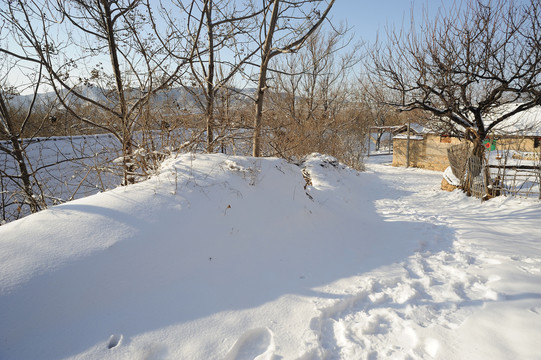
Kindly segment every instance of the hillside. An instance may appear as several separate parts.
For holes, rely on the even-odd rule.
[[[384,164],[369,164],[367,172],[359,173],[337,163],[332,157],[314,154],[298,165],[275,159],[186,154],[165,161],[160,175],[138,184],[120,188],[63,204],[0,227],[0,359],[433,359],[533,359],[538,357],[538,340],[541,336],[541,236],[539,200],[499,198],[483,203],[458,193],[439,192],[440,173],[414,169],[393,168]]]

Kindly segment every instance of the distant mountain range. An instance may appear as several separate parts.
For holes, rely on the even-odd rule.
[[[201,109],[200,103],[204,103],[204,95],[200,88],[179,87],[160,91],[152,96],[152,102],[162,106],[168,103],[172,106],[176,106],[188,112],[199,112]],[[117,101],[116,90],[102,88],[95,86],[81,86],[76,89],[81,95],[91,100],[109,107],[114,106]],[[37,109],[41,108],[45,109],[51,106],[60,106],[57,96],[52,90],[47,92],[38,93],[35,105]],[[13,108],[24,108],[30,105],[34,96],[32,93],[25,95],[10,95],[6,97],[9,106]],[[233,104],[245,104],[249,101],[247,97],[255,92],[255,88],[238,89],[232,88],[229,93]],[[129,101],[134,102],[146,95],[140,90],[134,89],[126,91],[126,96]],[[67,104],[72,105],[85,105],[85,99],[72,95],[63,95]],[[63,90],[61,94],[68,94],[68,90]]]

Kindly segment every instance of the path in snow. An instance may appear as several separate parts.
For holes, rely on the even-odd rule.
[[[370,169],[381,174],[381,178],[390,188],[413,191],[407,196],[377,200],[377,211],[391,221],[408,221],[432,224],[433,230],[420,231],[421,245],[428,237],[437,238],[444,235],[442,230],[452,228],[456,231],[452,249],[433,252],[428,248],[416,253],[403,262],[365,273],[350,281],[357,289],[347,290],[348,296],[337,302],[320,305],[321,315],[312,320],[312,328],[319,338],[319,344],[307,358],[318,357],[328,359],[376,359],[389,358],[412,359],[461,359],[510,358],[533,359],[539,355],[532,352],[541,332],[539,276],[541,272],[541,256],[538,243],[541,233],[540,228],[536,223],[540,213],[538,204],[526,202],[521,207],[518,199],[494,199],[492,206],[474,199],[466,199],[458,192],[443,195],[438,188],[441,174],[427,171],[398,169],[383,165],[371,165]],[[530,247],[532,256],[514,256],[515,248]],[[515,216],[508,206],[517,206],[524,216]],[[525,305],[510,309],[516,301],[523,301]],[[478,336],[477,340],[473,340],[469,336]],[[508,277],[503,284],[502,276]],[[444,204],[437,207],[438,200]]]

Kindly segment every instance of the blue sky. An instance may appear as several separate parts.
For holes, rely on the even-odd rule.
[[[445,1],[429,0],[356,0],[337,0],[331,11],[332,22],[337,23],[342,21],[347,22],[348,26],[353,27],[357,38],[370,42],[374,41],[379,30],[380,38],[385,36],[385,32],[386,26],[394,26],[401,29],[403,23],[408,28],[410,24],[411,10],[413,6],[415,18],[420,22],[423,12],[428,9],[429,14],[436,14],[440,6],[447,3],[452,4],[450,0]]]

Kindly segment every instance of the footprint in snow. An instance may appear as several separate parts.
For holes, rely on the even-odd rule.
[[[107,347],[108,349],[112,349],[118,346],[121,342],[123,338],[123,335],[121,334],[114,334],[110,336],[109,341]]]
[[[268,328],[255,328],[243,334],[237,341],[226,356],[224,360],[242,360],[267,359],[271,357],[274,346],[273,345],[273,336],[271,332]]]
[[[425,352],[433,358],[435,358],[438,351],[440,347],[440,345],[439,341],[433,338],[426,338],[424,341],[424,348]]]
[[[520,266],[517,266],[518,269],[525,273],[533,275],[537,275],[537,274],[541,273],[541,269],[536,267],[526,266],[518,265]]]
[[[541,315],[541,307],[533,307],[535,308],[531,308],[528,310],[532,313],[533,313],[537,315]]]

